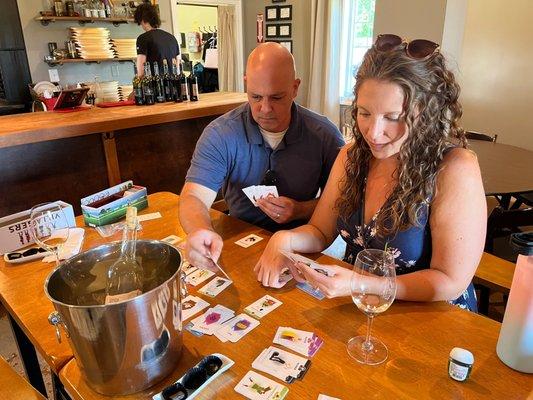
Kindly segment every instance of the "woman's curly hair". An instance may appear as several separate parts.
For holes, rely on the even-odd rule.
[[[407,55],[404,47],[400,46],[384,53],[374,47],[368,50],[356,75],[355,94],[352,115],[355,122],[353,129],[354,143],[348,150],[345,168],[346,173],[340,184],[340,196],[335,204],[341,218],[347,220],[360,206],[369,164],[372,154],[357,124],[357,96],[363,84],[370,79],[392,83],[400,87],[404,96],[402,116],[406,123],[408,137],[402,145],[398,154],[399,165],[394,175],[398,183],[378,215],[376,225],[378,234],[383,237],[391,235],[415,225],[420,225],[421,210],[435,195],[437,174],[446,149],[459,143],[462,147],[466,147],[465,131],[457,124],[462,114],[462,108],[458,100],[460,89],[452,72],[447,69],[444,57],[438,52],[423,60],[414,59]]]

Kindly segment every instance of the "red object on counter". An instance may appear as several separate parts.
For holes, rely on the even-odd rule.
[[[97,103],[96,106],[99,107],[106,108],[113,107],[126,106],[135,105],[135,101],[133,100],[126,100],[128,101],[109,102],[105,102]]]

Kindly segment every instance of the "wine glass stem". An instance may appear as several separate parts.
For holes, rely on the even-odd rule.
[[[58,267],[60,262],[59,255],[59,251],[58,249],[52,253],[54,253],[55,260],[55,264],[57,268]]]
[[[371,344],[370,338],[371,330],[374,317],[373,315],[367,315],[367,330],[366,337],[365,341],[362,346],[364,351],[367,352],[371,351],[373,347],[372,342]]]

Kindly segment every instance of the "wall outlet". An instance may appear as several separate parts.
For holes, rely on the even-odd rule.
[[[60,81],[58,71],[57,69],[50,69],[48,70],[50,81],[53,82],[58,82]]]
[[[118,65],[112,65],[111,68],[111,75],[114,77],[118,77],[119,75],[119,69]]]

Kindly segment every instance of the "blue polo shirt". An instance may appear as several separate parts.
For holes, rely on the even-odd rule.
[[[293,221],[288,224],[279,224],[272,220],[248,199],[241,189],[254,185],[259,185],[269,168],[275,172],[277,180],[276,185],[280,196],[285,196],[298,201],[307,201],[315,198],[319,188],[324,188],[334,161],[344,142],[338,128],[326,118],[294,103],[291,110],[291,122],[283,139],[274,151],[263,139],[258,126],[252,116],[249,104],[245,104],[221,116],[210,123],[204,130],[197,143],[185,181],[199,184],[217,192],[221,189],[229,210],[230,215],[272,231],[292,228],[308,221]]]

